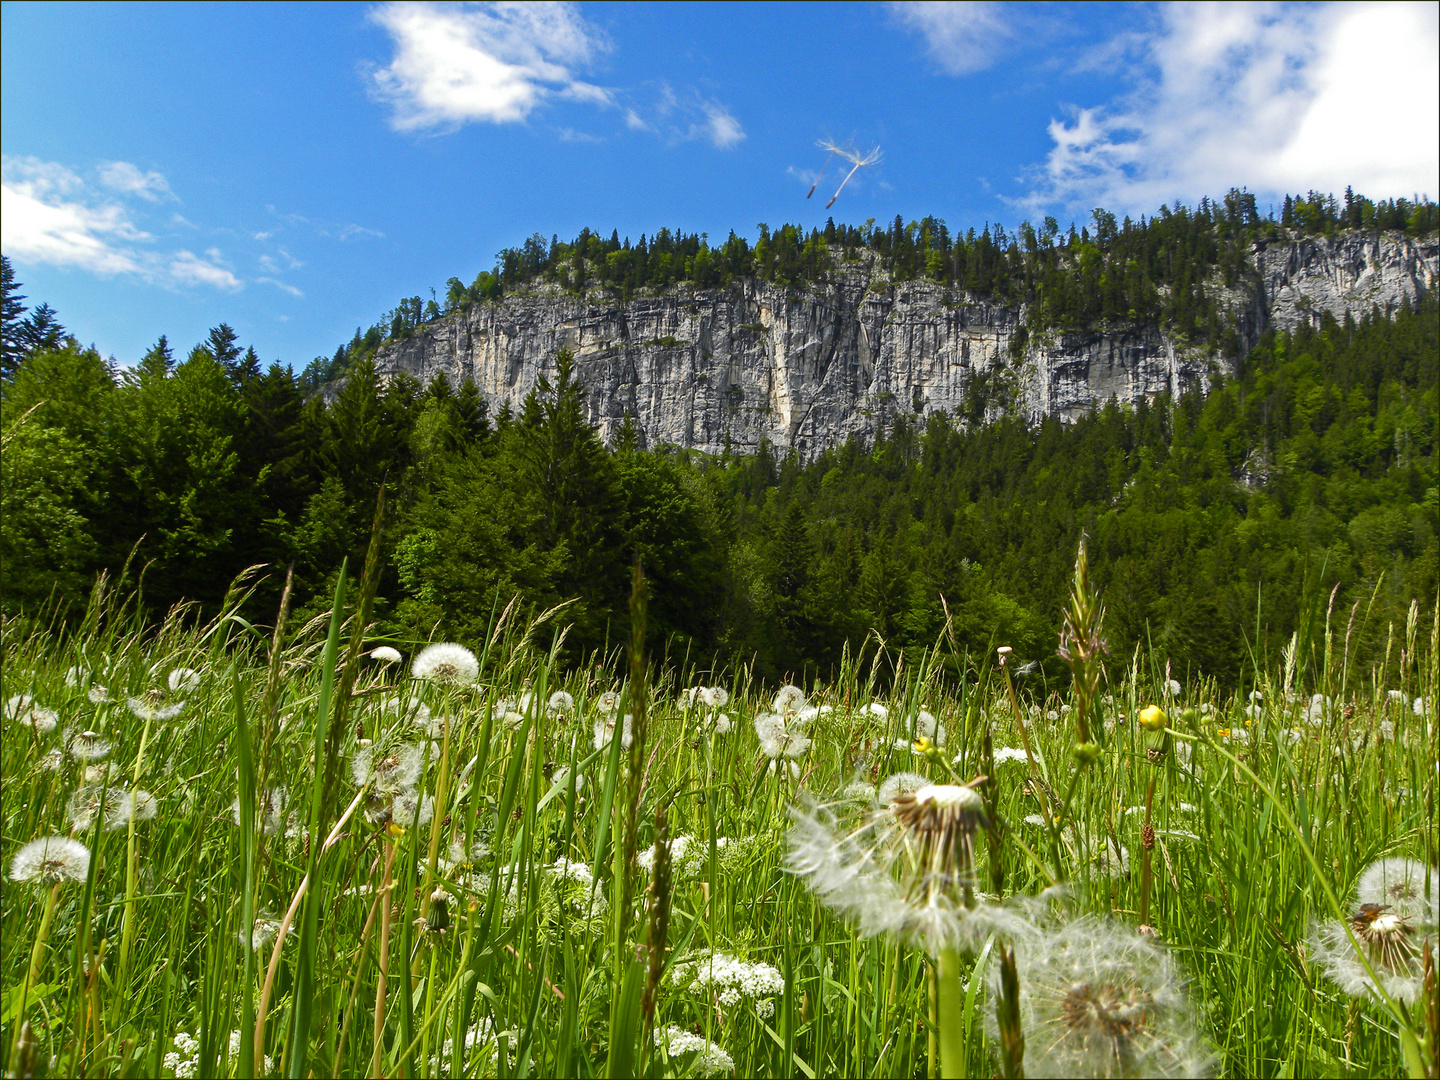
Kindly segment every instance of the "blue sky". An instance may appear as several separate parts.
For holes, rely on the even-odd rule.
[[[1045,216],[1084,222],[1094,206],[1134,215],[1246,185],[1267,205],[1289,191],[1355,189],[1374,198],[1440,194],[1438,5],[883,4],[85,5],[4,3],[0,41],[0,144],[4,157],[3,245],[32,304],[46,299],[79,338],[130,364],[163,332],[182,353],[223,320],[264,358],[302,366],[377,319],[400,299],[492,267],[496,252],[536,232],[569,240],[584,226],[637,238],[665,226],[722,239],[732,229],[754,239],[756,225],[942,216],[954,229]],[[824,137],[883,156],[852,179],[828,214],[824,207],[843,173],[833,164],[808,202]]]

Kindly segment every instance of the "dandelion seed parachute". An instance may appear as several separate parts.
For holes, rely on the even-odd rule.
[[[63,836],[54,835],[37,839],[22,846],[12,858],[10,876],[12,880],[49,885],[65,882],[81,883],[85,881],[88,874],[91,856],[88,847],[79,841]]]
[[[97,761],[107,756],[112,748],[111,742],[96,732],[89,730],[79,730],[72,728],[66,731],[64,738],[65,748],[72,758],[82,761]]]
[[[418,654],[412,666],[412,676],[418,680],[434,681],[462,685],[473,685],[479,678],[479,664],[473,652],[457,643],[436,643],[428,646]]]

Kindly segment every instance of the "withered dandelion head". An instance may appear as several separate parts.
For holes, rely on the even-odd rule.
[[[412,666],[412,674],[415,679],[462,685],[473,685],[479,677],[479,664],[473,652],[457,643],[436,643],[428,646],[418,654]]]
[[[60,836],[49,836],[34,840],[22,846],[12,859],[9,876],[16,881],[52,885],[64,882],[81,883],[85,881],[89,870],[91,856],[88,847],[80,841]]]
[[[982,799],[972,787],[952,784],[929,784],[902,794],[889,805],[857,805],[856,799],[834,805],[846,816],[842,822],[831,807],[815,805],[791,811],[794,822],[789,838],[789,870],[804,878],[823,904],[852,921],[862,936],[891,933],[936,955],[944,949],[975,948],[992,933],[1011,938],[1030,932],[1030,922],[1016,909],[975,900],[973,862],[973,835],[984,823]]]
[[[391,795],[411,789],[419,780],[424,764],[424,749],[416,744],[392,744],[384,747],[370,746],[357,748],[351,757],[351,776],[357,787],[371,784],[378,794]]]
[[[1021,1018],[1025,1036],[1025,1072],[1030,1077],[1189,1077],[1209,1075],[1215,1059],[1200,1037],[1196,1014],[1182,988],[1178,969],[1162,947],[1128,927],[1087,915],[1058,929],[1020,941],[1016,954],[1021,992]],[[999,991],[998,964],[992,968],[992,991]]]

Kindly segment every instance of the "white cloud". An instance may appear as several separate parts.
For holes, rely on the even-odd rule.
[[[123,208],[115,204],[93,204],[78,176],[62,166],[32,157],[16,158],[3,158],[3,188],[0,192],[0,245],[11,258],[59,266],[76,267],[106,276],[140,272],[141,267],[134,253],[121,245],[148,240],[150,236],[134,226]]]
[[[164,176],[156,171],[143,172],[135,165],[127,162],[116,161],[103,163],[97,168],[102,185],[126,194],[134,194],[152,202],[176,198]]]
[[[903,24],[921,34],[925,40],[928,53],[944,70],[953,75],[962,75],[984,70],[994,64],[1000,52],[1014,36],[1000,5],[986,2],[957,3],[943,2],[898,2],[890,4],[890,9]]]
[[[1341,191],[1347,184],[1373,198],[1438,193],[1440,178],[1440,115],[1435,88],[1440,79],[1436,8],[1433,4],[1337,5],[1325,8],[1190,4],[1161,6],[1157,30],[1126,42],[1139,62],[1132,92],[1106,105],[1070,109],[1067,117],[1048,125],[1054,146],[1020,205],[1145,210],[1175,198],[1190,201],[1243,185],[1262,193]]]
[[[630,130],[647,131],[651,130],[651,126],[633,109],[626,109],[625,121],[627,126]]]
[[[374,92],[393,106],[392,127],[402,131],[452,128],[472,120],[499,123],[523,121],[546,97],[557,95],[598,104],[610,104],[610,92],[576,79],[572,72],[608,47],[598,30],[586,22],[572,5],[507,2],[466,9],[424,4],[386,4],[372,11],[371,18],[389,32],[397,49],[391,65],[372,73]]]
[[[705,115],[704,125],[691,129],[697,134],[702,134],[718,148],[727,149],[744,140],[746,135],[739,121],[722,106],[713,101],[703,103],[701,107]]]
[[[216,264],[220,253],[212,247],[206,251],[207,258],[203,259],[186,250],[180,251],[168,260],[167,270],[172,279],[178,284],[205,284],[228,291],[236,291],[243,287],[243,283],[229,270]]]
[[[385,234],[381,231],[361,226],[352,223],[344,226],[339,230],[338,239],[344,241],[360,237],[384,238]]]
[[[156,238],[136,225],[127,209],[92,189],[77,174],[63,166],[32,157],[4,158],[3,163],[3,190],[0,194],[0,246],[14,260],[78,269],[106,277],[127,275],[168,286],[206,285],[232,291],[244,285],[222,264],[221,252],[211,247],[202,258],[187,250],[165,255],[152,248]],[[142,177],[151,193],[170,190]],[[137,187],[121,187],[128,193],[144,195]],[[105,179],[107,165],[99,170],[102,182],[114,187]]]
[[[271,277],[259,277],[254,280],[259,283],[271,284],[290,295],[297,298],[304,298],[304,293],[298,288]]]

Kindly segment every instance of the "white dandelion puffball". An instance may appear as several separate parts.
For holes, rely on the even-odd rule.
[[[595,722],[593,732],[593,745],[596,750],[602,749],[610,744],[613,739],[617,724],[614,714],[610,713],[608,719],[600,719]],[[626,714],[621,725],[621,748],[628,750],[631,746],[633,741],[632,726],[632,714]]]
[[[1408,1005],[1418,1001],[1424,988],[1421,950],[1414,923],[1388,907],[1365,903],[1348,921],[1349,926],[1338,920],[1329,920],[1312,927],[1309,945],[1311,957],[1329,979],[1349,996],[1362,999],[1378,996],[1375,979],[1364,963],[1366,958],[1387,995]]]
[[[58,723],[58,714],[53,710],[37,705],[32,696],[23,694],[11,697],[6,703],[4,711],[6,718],[32,728],[37,735],[47,735],[54,731]]]
[[[351,774],[356,787],[371,784],[378,794],[394,794],[412,789],[418,782],[423,769],[425,753],[419,745],[405,744],[381,750],[373,746],[357,748],[351,759]]]
[[[722,687],[710,687],[700,689],[700,700],[705,707],[711,709],[717,709],[725,706],[729,700],[728,691]]]
[[[382,645],[371,650],[368,655],[374,660],[386,665],[392,665],[403,660],[402,654],[392,646]]]
[[[687,708],[693,705],[703,688],[698,686],[680,690],[678,696],[678,700],[683,708]]]
[[[432,681],[462,685],[473,685],[479,678],[479,663],[473,652],[461,645],[454,643],[436,643],[427,646],[417,655],[412,666],[412,676],[419,680]]]
[[[12,859],[9,876],[16,881],[51,885],[63,882],[84,883],[88,874],[91,856],[88,847],[80,841],[58,835],[39,838],[22,846]]]
[[[434,797],[411,790],[402,792],[395,797],[391,811],[391,816],[393,821],[407,828],[424,826],[432,820],[434,815]]]
[[[108,688],[100,684],[94,684],[87,689],[86,696],[91,703],[98,705],[107,703],[112,699]]]
[[[889,709],[885,706],[877,702],[873,702],[865,707],[865,712],[879,720],[883,721],[887,719],[889,715]]]
[[[800,687],[793,685],[785,685],[777,692],[772,705],[773,711],[783,716],[787,713],[796,713],[805,708],[807,701],[806,695]]]
[[[1166,680],[1165,688],[1169,696],[1178,696],[1182,690],[1182,686],[1179,681],[1172,678]]]
[[[89,785],[79,789],[72,795],[67,808],[67,815],[74,829],[80,832],[88,832],[99,817],[102,821],[104,831],[112,831],[126,827],[136,815],[135,796],[121,788],[113,787],[106,789],[100,785]],[[155,800],[147,793],[143,793],[152,805]]]
[[[1440,909],[1440,871],[1417,859],[1393,856],[1373,861],[1361,875],[1356,887],[1355,901],[1360,905],[1370,904],[1388,907],[1401,917],[1421,928],[1435,930],[1437,923],[1437,913]]]
[[[562,715],[571,712],[574,707],[574,697],[564,690],[557,690],[548,698],[547,707],[550,714],[554,716]]]
[[[714,722],[713,729],[716,734],[722,735],[727,733],[731,730],[732,724],[728,715],[722,713],[717,716]]]
[[[789,758],[799,758],[809,750],[812,740],[801,732],[787,725],[783,715],[761,713],[754,718],[754,726],[761,748],[767,757],[776,760],[783,756]]]
[[[201,673],[193,669],[180,667],[170,671],[167,680],[167,685],[172,693],[187,694],[193,691],[201,684]]]
[[[994,749],[993,759],[996,766],[1007,763],[1026,763],[1028,759],[1025,749],[1005,746]]]
[[[613,690],[607,690],[596,699],[596,708],[599,713],[609,715],[617,712],[620,704],[620,694]]]
[[[1016,943],[1021,1019],[1026,1038],[1024,1068],[1029,1077],[1192,1077],[1210,1074],[1215,1056],[1202,1039],[1197,1014],[1183,989],[1182,974],[1166,950],[1124,925],[1087,915],[1052,932],[1031,936]],[[991,992],[999,998],[1000,964],[990,965]],[[992,1039],[999,1043],[994,1008],[985,1011]]]
[[[927,777],[911,772],[899,772],[888,777],[879,786],[876,798],[880,803],[888,806],[903,794],[912,794],[931,783]]]

